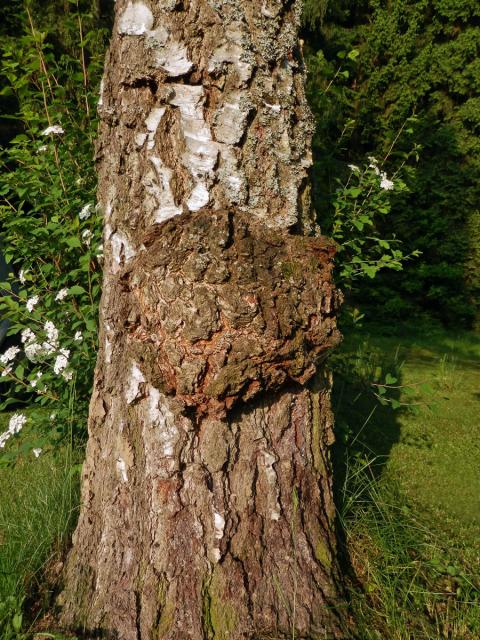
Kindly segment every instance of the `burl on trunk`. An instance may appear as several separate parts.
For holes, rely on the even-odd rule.
[[[65,588],[60,600],[64,626],[128,640],[178,639],[343,638],[329,456],[332,434],[329,379],[321,366],[327,353],[340,339],[334,319],[338,300],[331,278],[333,247],[317,234],[309,200],[308,175],[312,121],[304,96],[304,71],[298,36],[301,3],[291,0],[161,0],[146,2],[117,1],[115,25],[100,98],[99,197],[105,216],[105,266],[99,353],[89,420],[89,440],[83,474],[81,515],[65,571]]]

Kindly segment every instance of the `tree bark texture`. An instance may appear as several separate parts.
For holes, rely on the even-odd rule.
[[[304,93],[304,71],[298,38],[301,3],[295,0],[117,0],[114,32],[108,55],[99,108],[101,125],[98,148],[100,202],[104,212],[105,271],[101,313],[100,346],[89,419],[89,440],[84,468],[81,513],[65,573],[65,588],[60,600],[63,625],[126,640],[181,639],[342,638],[329,450],[332,440],[330,382],[320,363],[340,338],[335,323],[337,296],[331,281],[332,246],[316,234],[309,199],[308,174],[313,124]]]

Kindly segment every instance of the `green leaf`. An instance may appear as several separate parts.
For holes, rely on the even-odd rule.
[[[21,630],[23,622],[23,617],[21,613],[17,613],[13,616],[12,621],[12,627],[15,633],[19,633]]]
[[[79,295],[85,293],[86,293],[86,291],[82,286],[78,285],[73,285],[75,286],[70,287],[68,291],[69,295]]]
[[[88,331],[92,332],[96,332],[97,328],[97,324],[95,320],[91,319],[87,319],[86,322],[86,327]]]
[[[389,373],[387,373],[385,379],[385,383],[388,385],[393,385],[397,383],[398,379]]]
[[[22,380],[25,372],[24,366],[20,364],[20,365],[17,366],[15,370],[15,376],[21,380]]]
[[[74,248],[81,248],[81,243],[78,237],[73,236],[71,237],[66,239],[66,243],[69,247]]]
[[[364,273],[371,279],[375,278],[376,275],[378,270],[377,267],[370,265],[365,265],[363,268]]]

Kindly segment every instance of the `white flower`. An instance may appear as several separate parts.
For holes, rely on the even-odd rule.
[[[357,165],[353,164],[348,164],[348,168],[349,167],[351,171],[355,172],[359,172],[360,170],[360,169]]]
[[[21,283],[21,284],[25,284],[26,280],[26,273],[24,269],[21,269],[19,273],[19,279]]]
[[[49,323],[53,326],[50,330],[50,336],[47,341],[45,341],[41,344],[40,348],[42,352],[42,355],[46,354],[50,354],[56,351],[58,347],[58,330],[54,327],[53,323]]]
[[[5,353],[0,356],[0,362],[4,364],[6,364],[14,359],[16,356],[20,351],[21,350],[17,347],[13,346],[8,349]]]
[[[42,374],[41,372],[37,372],[36,376],[37,377],[30,381],[30,384],[33,389],[34,388],[36,387],[42,376]]]
[[[13,435],[19,432],[27,421],[26,415],[22,414],[15,414],[10,418],[9,425],[9,430]]]
[[[46,128],[42,133],[44,136],[53,134],[58,135],[60,135],[64,133],[64,129],[59,125],[54,125]]]
[[[10,418],[9,425],[9,430],[13,435],[19,432],[27,421],[27,417],[23,414],[15,414]]]
[[[381,174],[381,180],[380,187],[384,190],[393,190],[394,186],[394,182],[390,180],[387,178],[387,174],[383,171]]]
[[[58,347],[58,342],[59,332],[52,321],[46,321],[44,327],[45,332],[46,332],[49,343],[54,347]]]
[[[36,337],[32,330],[28,328],[25,328],[21,333],[21,339],[23,344],[32,342],[36,340]]]
[[[81,210],[79,214],[79,216],[80,220],[84,220],[88,219],[91,215],[93,207],[94,206],[90,203],[84,206]]]
[[[83,231],[81,235],[83,240],[85,243],[85,244],[89,245],[91,240],[92,234],[92,232],[88,229],[87,229]]]
[[[38,149],[38,153],[42,153],[46,151],[48,149],[47,145],[41,145]]]
[[[40,296],[36,295],[31,298],[27,300],[26,306],[28,311],[31,312],[32,312],[35,306],[39,301],[39,297]]]
[[[56,419],[56,413],[51,413],[49,417],[52,421]]]
[[[43,345],[36,342],[31,342],[26,345],[24,349],[26,357],[31,361],[34,362],[40,357],[44,355],[45,351]]]
[[[103,244],[100,244],[97,248],[97,252],[96,257],[99,259],[104,257],[103,250],[104,252],[104,248]]]
[[[13,365],[8,365],[8,366],[4,368],[1,374],[2,377],[5,377],[11,373],[13,369]]]
[[[69,381],[71,380],[73,376],[73,372],[71,369],[67,369],[62,373],[62,377],[67,381]]]
[[[35,457],[38,458],[40,455],[42,451],[42,448],[34,448],[32,451]]]
[[[61,349],[59,355],[57,355],[54,365],[54,371],[57,375],[64,371],[68,365],[68,360],[70,355],[70,351],[66,349]]]
[[[58,292],[55,297],[55,301],[62,301],[68,294],[68,288],[64,288],[59,291]]]
[[[81,331],[77,331],[75,334],[74,339],[74,341],[81,342],[83,341],[83,336]]]
[[[18,433],[22,428],[27,420],[27,417],[23,414],[15,414],[10,418],[9,425],[7,431],[0,435],[0,448],[3,448],[8,439],[12,436]]]
[[[375,157],[371,156],[368,156],[367,158],[370,163],[374,165],[378,165],[378,161]]]
[[[0,434],[0,449],[4,447],[7,441],[11,436],[12,434],[8,431],[7,431],[2,434]]]

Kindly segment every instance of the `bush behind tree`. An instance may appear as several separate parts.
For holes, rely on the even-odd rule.
[[[71,3],[75,10],[69,11],[62,28],[70,34],[61,40],[38,28],[30,6],[20,15],[24,33],[2,40],[2,93],[14,99],[18,111],[11,117],[21,130],[1,152],[0,216],[3,250],[12,270],[12,277],[2,285],[4,290],[0,305],[0,313],[10,321],[9,335],[16,336],[11,345],[1,356],[2,382],[10,382],[7,396],[0,405],[1,410],[18,403],[29,405],[33,399],[45,408],[43,424],[38,424],[38,441],[29,444],[37,449],[71,432],[79,436],[85,435],[86,418],[97,345],[97,319],[101,280],[101,231],[100,216],[95,204],[96,178],[93,165],[97,94],[107,34],[106,30],[99,29],[95,14],[77,9],[76,3]]]
[[[403,178],[408,188],[392,199],[392,215],[378,227],[381,233],[393,234],[403,243],[405,254],[420,249],[422,257],[410,263],[402,272],[381,274],[373,286],[363,285],[357,289],[357,300],[387,322],[394,318],[416,315],[438,318],[446,323],[472,325],[478,316],[479,283],[477,274],[480,268],[478,233],[480,158],[479,148],[480,102],[476,92],[480,78],[479,50],[480,44],[480,5],[473,1],[454,3],[444,0],[395,0],[386,5],[378,0],[331,1],[325,10],[312,0],[306,0],[306,48],[310,71],[310,93],[318,122],[315,150],[316,201],[326,233],[331,229],[334,194],[332,183],[343,163],[356,162],[368,153],[383,158],[406,121],[414,115],[416,121],[405,127],[390,158],[390,166],[398,166],[412,149],[412,139],[420,152],[420,162],[407,161]],[[343,51],[358,50],[356,60],[338,58]],[[334,77],[335,82],[325,91]]]

